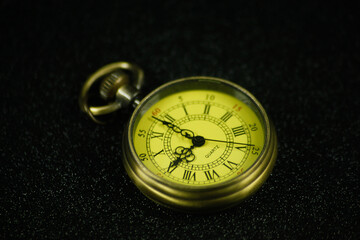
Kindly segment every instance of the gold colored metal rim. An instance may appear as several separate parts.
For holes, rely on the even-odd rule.
[[[191,77],[173,81],[163,85],[153,91],[144,99],[140,103],[131,118],[126,132],[124,132],[123,143],[123,163],[128,174],[137,187],[149,198],[165,206],[182,211],[189,212],[203,212],[216,211],[233,206],[237,204],[251,195],[258,190],[270,174],[276,160],[277,154],[277,139],[275,130],[264,109],[259,102],[253,95],[243,88],[229,81],[217,78],[209,77]],[[188,187],[178,184],[165,181],[148,170],[141,162],[138,158],[132,144],[132,126],[136,118],[137,112],[145,102],[155,94],[167,87],[180,82],[189,80],[210,80],[217,81],[230,86],[245,94],[255,105],[258,109],[264,122],[265,139],[264,148],[256,162],[245,173],[226,182],[211,186],[203,187],[196,187],[194,186]]]

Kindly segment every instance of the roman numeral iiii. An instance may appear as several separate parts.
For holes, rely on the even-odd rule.
[[[235,137],[240,136],[244,134],[245,134],[245,130],[243,126],[237,126],[239,127],[232,128],[233,133]]]

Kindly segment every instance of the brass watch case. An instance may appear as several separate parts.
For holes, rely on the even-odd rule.
[[[275,163],[277,155],[277,139],[275,129],[268,117],[264,109],[259,102],[253,95],[243,88],[229,81],[217,78],[209,77],[191,77],[177,80],[167,83],[154,90],[141,101],[133,113],[123,136],[123,164],[129,176],[142,193],[154,201],[169,208],[187,212],[205,212],[216,211],[231,207],[239,203],[257,191],[263,184],[270,174]],[[215,185],[205,186],[187,186],[170,182],[158,176],[147,169],[136,154],[133,142],[133,129],[139,114],[144,111],[143,108],[149,101],[156,101],[163,95],[169,95],[174,87],[183,86],[188,86],[191,90],[192,84],[197,86],[212,87],[215,89],[219,86],[229,90],[229,94],[237,92],[247,97],[247,104],[256,109],[258,116],[262,121],[265,137],[263,150],[253,165],[242,174],[230,180]]]

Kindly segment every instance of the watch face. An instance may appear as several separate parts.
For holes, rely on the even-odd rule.
[[[203,212],[218,211],[235,205],[251,195],[263,184],[269,175],[275,163],[277,154],[277,141],[275,129],[269,120],[265,111],[260,104],[248,91],[233,83],[222,79],[209,77],[192,77],[180,79],[164,84],[153,91],[139,102],[138,94],[144,82],[143,77],[143,71],[135,65],[127,62],[118,62],[105,66],[90,76],[84,85],[80,97],[80,106],[96,123],[104,123],[98,116],[122,109],[131,104],[138,104],[131,117],[123,136],[122,147],[122,158],[125,170],[134,183],[144,195],[156,202],[172,209],[189,212]],[[110,96],[108,91],[117,89],[115,101],[103,106],[88,106],[88,100],[90,89],[95,82],[102,80],[102,88],[105,98]],[[119,77],[107,76],[119,70],[124,70],[131,73],[134,81],[130,83]]]
[[[176,81],[160,88],[151,93],[137,108],[130,124],[130,144],[137,156],[136,160],[162,181],[188,186],[201,187],[211,186],[229,181],[241,175],[254,165],[264,149],[266,138],[266,130],[264,124],[264,118],[260,107],[252,96],[244,90],[226,81],[212,78],[206,78],[202,77]]]

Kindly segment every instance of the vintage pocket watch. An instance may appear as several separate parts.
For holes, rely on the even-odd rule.
[[[165,83],[141,99],[139,93],[144,82],[143,71],[136,65],[124,61],[104,66],[89,77],[83,87],[80,97],[80,108],[96,122],[101,123],[98,116],[133,106],[136,107],[125,129],[122,142],[123,164],[129,176],[142,193],[157,203],[171,208],[189,212],[204,212],[215,211],[234,206],[255,192],[265,181],[273,168],[277,154],[277,141],[275,129],[262,106],[253,95],[243,88],[229,81],[218,78],[204,76],[183,78]],[[104,106],[89,106],[89,90],[96,85],[100,87],[100,94],[108,103]]]

